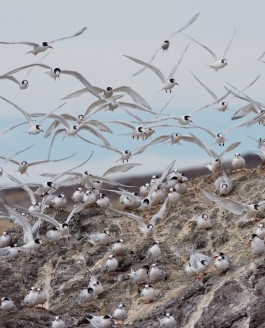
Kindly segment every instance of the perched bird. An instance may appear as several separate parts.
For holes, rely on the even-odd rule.
[[[21,250],[18,246],[17,248],[17,244],[12,245],[14,246],[9,246],[2,248],[0,248],[0,257],[3,259],[11,259],[17,257]]]
[[[147,282],[148,280],[148,276],[149,266],[147,265],[143,265],[136,271],[134,271],[132,267],[131,270],[130,274],[128,274],[130,278],[133,282],[138,284]]]
[[[30,308],[35,306],[35,301],[36,287],[31,287],[31,289],[29,293],[24,297],[23,304],[24,304],[28,307]]]
[[[190,39],[201,46],[211,54],[215,61],[213,64],[208,65],[209,67],[213,69],[217,72],[219,69],[224,68],[227,64],[227,60],[225,57],[230,47],[232,42],[235,35],[236,29],[233,33],[232,37],[227,46],[223,54],[221,59],[218,59],[217,55],[210,49],[201,43],[190,37]]]
[[[154,282],[162,281],[166,280],[166,272],[158,267],[156,263],[153,263],[149,272],[149,278],[151,283]]]
[[[256,234],[252,234],[252,236],[250,240],[249,239],[249,244],[251,244],[252,252],[255,255],[261,255],[265,253],[265,244],[263,239],[260,239],[258,235]]]
[[[171,313],[163,313],[164,317],[161,319],[159,319],[160,327],[163,328],[177,328],[177,323],[175,319]]]
[[[212,262],[210,258],[210,257],[207,256],[201,253],[196,252],[195,250],[195,246],[194,244],[191,248],[190,253],[190,258],[189,262],[191,267],[196,273],[197,275],[204,274],[206,274],[205,273]]]
[[[112,254],[108,256],[108,260],[106,262],[105,266],[105,270],[107,270],[109,272],[115,272],[119,264],[117,259]]]
[[[222,275],[226,273],[227,271],[231,266],[232,262],[230,258],[223,253],[221,252],[219,252],[217,256],[213,257],[215,258],[214,265],[217,269],[219,271],[219,275]]]
[[[10,246],[12,241],[11,235],[8,233],[10,232],[4,231],[0,237],[0,248],[2,248]]]
[[[158,241],[155,241],[152,246],[148,249],[147,256],[151,258],[152,262],[156,261],[161,254],[161,250],[159,246],[162,243]]]
[[[78,187],[74,192],[71,198],[72,198],[73,202],[76,203],[80,203],[84,200],[83,199],[85,193],[82,188]]]
[[[10,298],[6,297],[2,297],[1,300],[1,304],[0,308],[3,312],[4,313],[9,313],[17,309],[16,308],[16,307],[14,303]]]
[[[231,164],[233,168],[235,171],[240,170],[241,170],[246,167],[246,163],[244,158],[238,153],[236,153],[234,158],[233,159]]]
[[[225,195],[229,194],[232,190],[233,188],[233,184],[229,177],[227,175],[223,169],[222,172],[221,176],[216,179],[214,183],[215,191],[219,192],[220,195]]]
[[[113,325],[113,319],[111,315],[100,316],[96,316],[88,315],[86,318],[88,322],[93,326],[91,327],[98,328],[111,328]]]
[[[93,289],[96,296],[97,296],[103,293],[104,289],[102,285],[99,280],[98,280],[96,276],[92,275],[89,278],[89,282],[88,287],[94,288]]]
[[[203,214],[198,216],[197,216],[193,218],[193,221],[196,221],[197,225],[198,228],[203,229],[208,229],[212,228],[212,223],[210,218],[207,214]]]
[[[125,256],[127,251],[127,248],[125,244],[123,239],[119,239],[118,241],[111,246],[111,253],[116,256]]]
[[[96,202],[99,207],[103,209],[106,209],[111,207],[111,203],[109,197],[107,197],[104,193],[100,193],[99,195],[99,199]]]
[[[94,290],[94,288],[90,287],[87,288],[81,291],[78,297],[78,304],[84,307],[89,306],[91,302],[95,301],[97,298],[97,296]]]
[[[39,306],[39,305],[43,306],[43,305],[47,300],[47,296],[45,292],[42,288],[37,288],[34,295],[34,304],[35,306]]]
[[[144,303],[148,303],[154,300],[155,296],[155,291],[153,287],[149,284],[146,284],[144,288],[141,290],[141,294],[140,294],[142,299],[144,300]]]
[[[52,40],[48,42],[43,42],[39,44],[38,43],[25,41],[19,42],[0,42],[0,44],[20,44],[27,45],[32,47],[34,48],[26,53],[31,53],[34,55],[36,55],[41,52],[45,51],[50,48],[54,48],[49,44],[52,44],[59,41],[71,38],[73,38],[80,35],[81,34],[88,28],[85,27],[83,28],[72,35],[66,37],[62,37],[57,39]]]
[[[263,224],[261,224],[263,223],[259,224],[257,230],[256,228],[255,234],[258,235],[259,238],[263,240],[265,239],[265,228]]]
[[[120,303],[116,309],[114,310],[112,318],[113,317],[117,322],[121,322],[124,323],[124,321],[125,321],[127,317],[128,311],[125,307],[125,304],[121,303]]]
[[[89,242],[95,246],[107,246],[110,242],[112,239],[112,237],[109,231],[110,230],[103,230],[103,232],[101,233],[96,233],[89,235],[87,235],[88,239]]]
[[[65,328],[66,326],[65,327],[65,322],[62,320],[60,316],[56,316],[54,321],[52,321],[52,325],[51,328]]]
[[[175,79],[174,76],[177,70],[180,65],[185,54],[189,46],[189,44],[188,44],[181,54],[179,59],[178,60],[178,61],[174,66],[168,77],[165,77],[163,73],[156,67],[150,64],[135,58],[128,56],[124,56],[126,57],[137,63],[146,67],[153,71],[159,78],[162,81],[163,85],[162,89],[160,90],[165,90],[167,93],[168,89],[170,92],[170,94],[172,89],[175,85],[179,85],[178,84]]]

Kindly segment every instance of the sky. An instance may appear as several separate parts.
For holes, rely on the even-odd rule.
[[[189,114],[191,110],[212,102],[212,98],[191,75],[190,70],[205,84],[220,97],[225,93],[224,86],[226,81],[241,89],[251,82],[257,75],[263,74],[255,85],[246,92],[252,98],[263,103],[265,65],[256,60],[265,49],[264,36],[264,16],[265,3],[259,1],[225,0],[221,1],[205,0],[189,0],[185,1],[169,0],[104,0],[54,1],[48,0],[44,2],[29,0],[25,2],[13,0],[1,3],[0,17],[1,25],[0,34],[0,41],[27,41],[42,42],[69,35],[86,26],[88,31],[77,37],[52,44],[54,48],[41,62],[52,67],[78,71],[93,85],[105,88],[109,86],[116,87],[124,85],[129,86],[142,95],[150,104],[154,112],[158,112],[168,101],[171,95],[161,91],[161,82],[153,72],[147,70],[136,78],[131,76],[141,67],[122,55],[128,55],[147,62],[156,49],[174,32],[183,26],[191,17],[200,11],[200,16],[189,28],[172,38],[169,50],[159,53],[153,64],[167,76],[189,41],[188,35],[211,48],[218,56],[222,55],[235,29],[237,33],[227,54],[228,66],[217,73],[206,66],[212,63],[211,55],[196,43],[191,43],[175,76],[179,85],[172,90],[173,97],[163,114],[179,116]],[[17,84],[4,80],[0,80],[0,95],[10,100],[30,113],[50,111],[64,102],[60,99],[73,91],[83,88],[82,84],[71,76],[62,75],[60,80],[55,81],[48,76],[43,68],[34,68],[27,77],[29,81],[29,89],[19,92]],[[28,170],[29,176],[16,174],[17,178],[24,182],[41,182],[47,180],[38,174],[46,172],[59,172],[69,169],[82,162],[94,151],[92,158],[80,171],[87,170],[96,175],[100,175],[116,162],[120,155],[87,144],[79,139],[59,136],[53,146],[51,158],[57,159],[78,152],[71,160],[32,167]],[[130,162],[143,164],[131,170],[128,174],[150,174],[162,170],[175,159],[177,168],[189,167],[210,163],[210,157],[196,145],[183,143],[182,145],[158,145],[147,149],[143,154],[136,156]],[[43,135],[31,136],[25,133],[26,125],[12,131],[0,138],[1,148],[1,156],[8,156],[22,149],[34,144],[32,149],[16,157],[18,161],[35,161],[47,158],[51,138],[44,139]],[[213,106],[192,116],[193,123],[209,128],[216,133],[223,131],[238,122],[230,120],[235,111],[246,104],[243,100],[233,99],[229,103],[229,110],[224,113],[218,112]],[[1,53],[0,73],[4,74],[10,70],[39,61],[46,52],[34,56],[26,52],[32,49],[24,45],[0,45]],[[256,138],[264,137],[264,127],[256,125],[251,128],[242,128],[229,133],[227,144],[241,140],[240,146],[234,151],[224,156],[231,159],[235,152],[245,153],[257,151],[257,144],[247,136]],[[113,147],[123,150],[128,149],[132,150],[146,143],[121,134],[129,132],[127,128],[109,123],[105,123],[113,130],[113,134],[104,134]],[[0,131],[26,120],[15,108],[0,100],[1,119],[0,124]],[[68,101],[57,113],[81,114],[96,98],[89,94]],[[157,128],[154,137],[175,132],[183,134],[193,133],[210,145],[215,141],[202,131],[181,129],[176,127]],[[118,120],[131,122],[132,118],[119,109],[113,112],[103,112],[92,117],[103,122]],[[5,167],[1,183],[9,183],[6,173],[15,174],[16,166],[9,162]],[[81,132],[82,136],[94,142],[101,142],[86,132]],[[20,80],[26,78],[27,70],[14,75]],[[136,111],[143,120],[151,119],[151,115]],[[43,125],[45,130],[52,121],[48,120]],[[218,152],[222,149],[216,144],[213,149]],[[131,101],[126,95],[123,101]]]

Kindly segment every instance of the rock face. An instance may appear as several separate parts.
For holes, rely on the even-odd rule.
[[[71,238],[69,242],[60,241],[56,244],[49,243],[44,236],[51,225],[43,224],[40,231],[43,244],[41,249],[31,254],[26,252],[12,260],[0,262],[0,274],[1,282],[0,297],[11,297],[18,309],[10,314],[0,314],[0,328],[39,328],[50,327],[55,315],[60,315],[66,323],[66,327],[93,327],[84,320],[88,314],[97,315],[111,314],[120,302],[124,303],[129,311],[127,321],[115,327],[151,328],[159,326],[158,319],[163,317],[162,312],[170,312],[176,319],[178,328],[246,328],[265,327],[265,265],[264,256],[254,258],[248,243],[250,236],[256,229],[257,224],[241,222],[239,217],[221,208],[204,198],[200,188],[214,194],[213,183],[216,177],[206,176],[189,181],[188,193],[183,195],[178,206],[168,208],[164,217],[159,219],[155,229],[155,240],[160,240],[162,253],[157,262],[158,266],[167,272],[167,281],[153,283],[157,297],[150,304],[144,304],[138,291],[144,286],[137,286],[129,278],[128,274],[132,267],[136,270],[145,264],[152,265],[151,259],[146,258],[147,251],[154,241],[144,238],[135,220],[95,207],[88,208],[83,212],[76,215],[70,226]],[[228,174],[235,184],[229,198],[250,204],[261,201],[264,197],[265,184],[264,179],[265,171],[263,167]],[[193,243],[197,244],[198,251],[211,257],[221,251],[232,258],[232,267],[221,277],[212,265],[204,277],[198,280],[185,274],[184,267],[189,259],[189,248]],[[113,242],[121,238],[125,241],[128,249],[126,257],[118,257],[119,266],[116,274],[110,274],[102,270],[111,251],[111,246],[92,246],[88,241],[87,235],[103,231],[107,228],[114,237]],[[82,289],[86,288],[91,273],[97,276],[104,288],[103,294],[87,308],[82,308],[78,303],[78,296]],[[43,308],[27,308],[21,303],[32,286],[41,287],[45,290],[48,299]],[[206,213],[211,217],[213,228],[206,231],[198,229],[192,219],[194,215]],[[19,228],[12,228],[14,241],[22,244],[21,232]],[[62,222],[68,213],[49,210],[49,214],[53,215]],[[152,208],[152,214],[159,210],[160,204]],[[261,212],[260,219],[265,216]]]

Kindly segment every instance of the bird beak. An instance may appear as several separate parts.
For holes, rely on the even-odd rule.
[[[54,48],[52,46],[47,46],[52,49]]]
[[[251,240],[253,239],[249,240],[248,244],[249,244],[253,241]]]
[[[40,130],[40,131],[44,133],[44,130]]]
[[[215,259],[219,256],[213,256],[213,259]]]
[[[180,85],[176,82],[174,82],[176,83],[174,84],[179,86]]]

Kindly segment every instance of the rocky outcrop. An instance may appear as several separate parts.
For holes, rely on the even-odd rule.
[[[13,260],[0,262],[1,291],[0,296],[10,296],[17,306],[17,310],[9,315],[0,314],[0,328],[32,327],[37,328],[50,327],[55,315],[60,315],[65,321],[67,327],[91,327],[84,321],[87,314],[96,314],[103,315],[111,313],[120,302],[124,303],[129,310],[128,317],[124,324],[116,327],[125,327],[144,328],[159,327],[158,319],[163,311],[171,312],[176,319],[178,328],[216,328],[241,327],[260,328],[265,327],[265,261],[264,256],[253,258],[248,242],[251,235],[256,228],[256,223],[240,222],[239,218],[205,199],[199,188],[213,193],[214,176],[206,176],[189,181],[188,192],[181,198],[179,206],[168,208],[165,217],[158,221],[154,238],[162,242],[162,254],[157,263],[167,274],[167,281],[152,284],[156,292],[156,299],[149,304],[144,304],[139,295],[139,287],[132,283],[128,275],[131,268],[137,269],[144,264],[152,263],[145,255],[153,240],[144,238],[137,225],[133,220],[110,211],[104,211],[96,207],[88,208],[82,213],[77,214],[72,222],[70,229],[72,235],[69,242],[61,241],[54,245],[45,240],[45,234],[50,225],[42,224],[41,233],[44,244],[41,249],[33,254],[24,253]],[[223,276],[219,276],[214,267],[200,280],[185,275],[184,267],[189,258],[189,248],[193,243],[197,244],[198,251],[212,257],[219,250],[231,257],[233,261],[231,269]],[[243,202],[252,203],[264,199],[264,179],[265,171],[263,167],[229,174],[234,183],[234,189],[229,198]],[[121,238],[125,240],[128,250],[126,256],[118,258],[119,264],[117,273],[113,276],[103,271],[104,265],[110,253],[110,246],[93,246],[88,242],[87,235],[109,229],[115,240]],[[90,272],[95,274],[104,286],[104,293],[88,308],[82,308],[77,301],[80,291],[87,287]],[[42,308],[29,309],[21,304],[31,286],[42,287],[49,298]],[[191,219],[196,214],[206,213],[212,218],[213,228],[206,231],[198,229]],[[22,245],[21,230],[13,228],[14,240]],[[48,211],[63,222],[68,213]],[[152,213],[158,211],[160,204],[152,208]],[[264,217],[262,212],[260,219]]]

